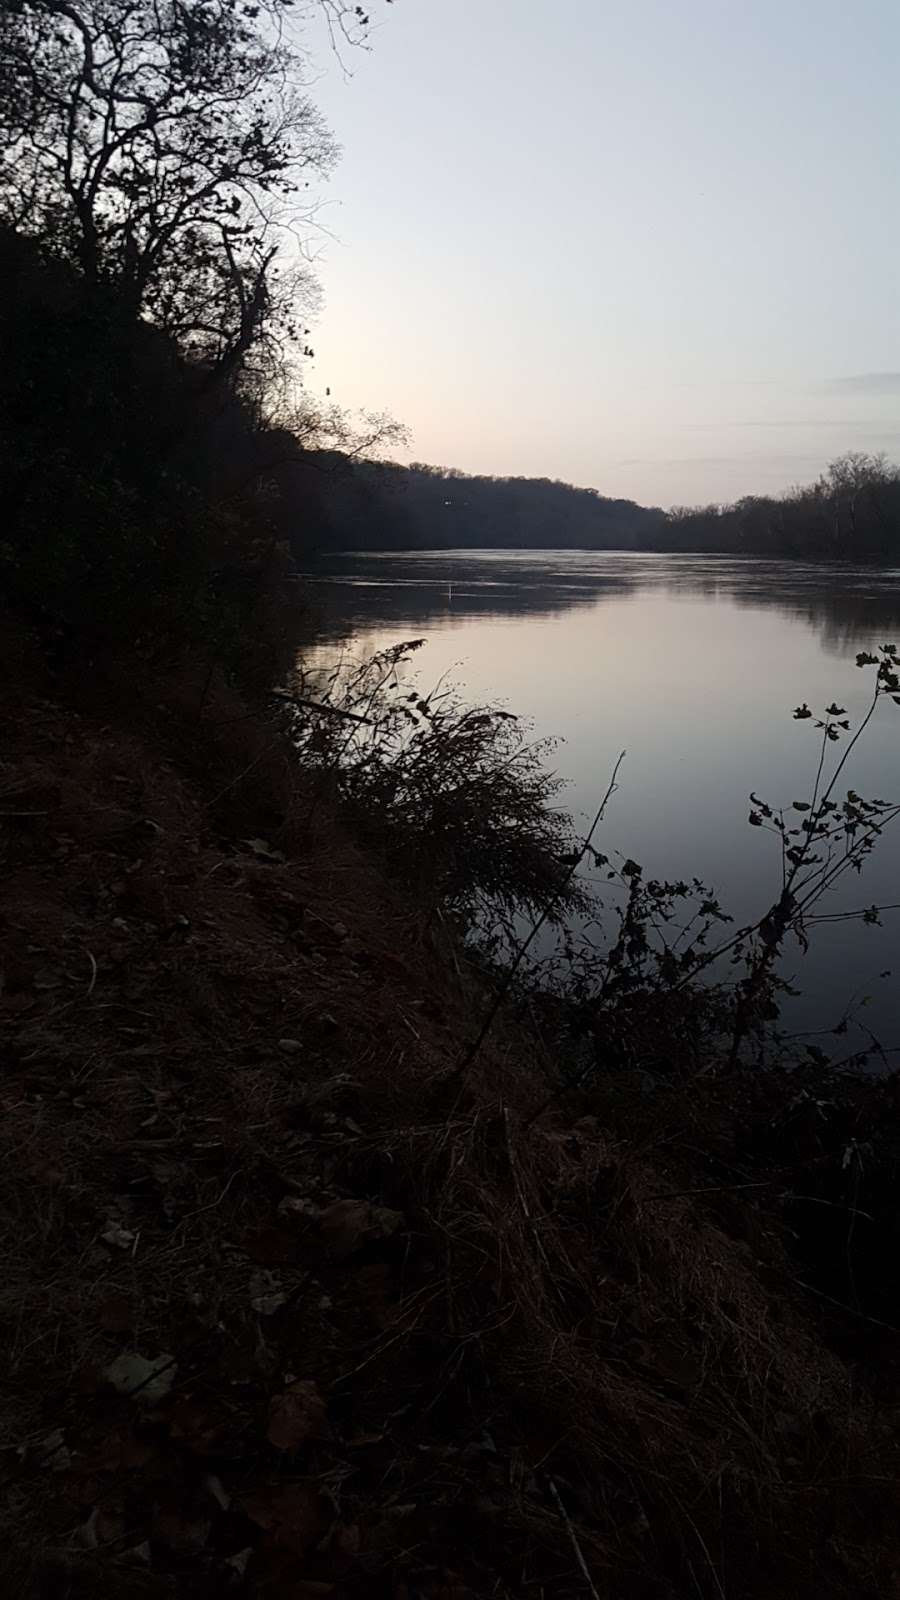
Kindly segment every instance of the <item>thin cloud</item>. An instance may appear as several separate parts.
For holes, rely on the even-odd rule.
[[[834,392],[847,394],[852,393],[871,395],[889,395],[900,394],[900,372],[876,372],[834,379],[826,384],[826,388]]]
[[[720,431],[736,429],[758,429],[782,431],[788,429],[804,429],[813,430],[826,429],[885,428],[886,418],[841,418],[816,416],[808,418],[770,419],[742,419],[679,423],[677,427],[686,431]]]
[[[744,455],[677,456],[642,456],[613,458],[610,464],[617,467],[635,467],[646,466],[680,468],[709,467],[732,467],[744,469],[749,465],[769,465],[780,470],[783,466],[793,464],[797,466],[809,465],[818,469],[821,465],[821,454],[767,454],[749,452]]]

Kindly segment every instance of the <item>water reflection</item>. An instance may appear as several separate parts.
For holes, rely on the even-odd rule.
[[[857,651],[900,638],[900,571],[807,566],[763,561],[612,553],[506,551],[343,556],[302,579],[304,601],[321,615],[321,631],[360,658],[404,638],[427,637],[427,647],[410,667],[426,690],[446,675],[472,703],[499,700],[533,722],[535,734],[562,740],[551,760],[569,784],[563,801],[587,826],[620,750],[629,751],[616,798],[604,824],[604,849],[633,856],[655,877],[702,877],[740,923],[760,917],[777,896],[781,867],[775,840],[746,823],[751,790],[779,808],[809,797],[819,750],[809,722],[794,722],[791,712],[802,700],[821,708],[836,698],[856,723],[864,714],[870,690],[854,663]],[[787,975],[803,995],[790,1005],[797,1029],[830,1027],[849,1005],[857,1008],[888,1047],[900,1045],[900,920],[898,913],[881,928],[838,921],[818,929],[810,952],[791,951]],[[900,795],[900,713],[887,703],[868,730],[845,777],[861,794],[892,799]],[[863,875],[830,894],[824,908],[830,915],[871,903],[900,903],[900,825],[883,840]]]
[[[825,651],[839,656],[872,637],[894,638],[900,630],[900,569],[855,568],[745,559],[602,552],[437,552],[333,555],[303,575],[308,596],[326,638],[338,639],[374,627],[459,629],[475,618],[554,617],[566,612],[634,600],[659,590],[672,598],[728,601],[742,608],[771,609],[815,631]]]

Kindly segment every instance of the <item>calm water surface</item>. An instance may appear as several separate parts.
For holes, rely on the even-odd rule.
[[[598,845],[632,855],[654,876],[698,876],[715,886],[726,909],[742,920],[767,908],[780,889],[779,849],[775,838],[746,824],[750,790],[779,806],[809,796],[819,751],[812,725],[792,720],[791,710],[805,699],[815,710],[835,699],[855,718],[865,709],[867,677],[854,666],[857,651],[900,639],[900,571],[633,553],[469,551],[335,556],[308,577],[327,638],[360,656],[405,638],[424,637],[428,645],[416,658],[418,681],[427,690],[447,669],[469,700],[499,700],[533,721],[536,735],[560,738],[552,763],[569,781],[567,805],[581,820],[597,807],[620,749],[628,754]],[[785,972],[804,991],[802,1000],[789,1003],[787,1021],[798,1028],[830,1028],[850,1005],[888,1048],[900,1048],[900,911],[880,929],[853,923],[818,927],[809,955],[793,948]],[[900,798],[900,709],[882,704],[844,784],[870,797]],[[896,834],[885,836],[861,877],[833,894],[824,910],[900,900],[900,824]],[[835,1048],[842,1053],[864,1037],[856,1026]]]

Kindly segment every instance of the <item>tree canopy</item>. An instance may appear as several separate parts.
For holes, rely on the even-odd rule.
[[[290,231],[295,241],[315,209],[314,181],[327,175],[338,153],[329,131],[303,88],[305,57],[295,42],[304,14],[322,13],[334,35],[357,40],[369,21],[362,9],[336,0],[169,0],[2,0],[0,54],[0,221],[34,238],[79,269],[86,283],[110,292],[123,310],[146,317],[172,334],[182,349],[226,372],[236,371],[257,340],[299,333],[295,318],[301,252],[280,250]]]

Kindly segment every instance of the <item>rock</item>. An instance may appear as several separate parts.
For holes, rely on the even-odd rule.
[[[301,1053],[303,1049],[302,1041],[292,1038],[283,1038],[278,1041],[278,1047],[284,1054],[293,1055]]]

